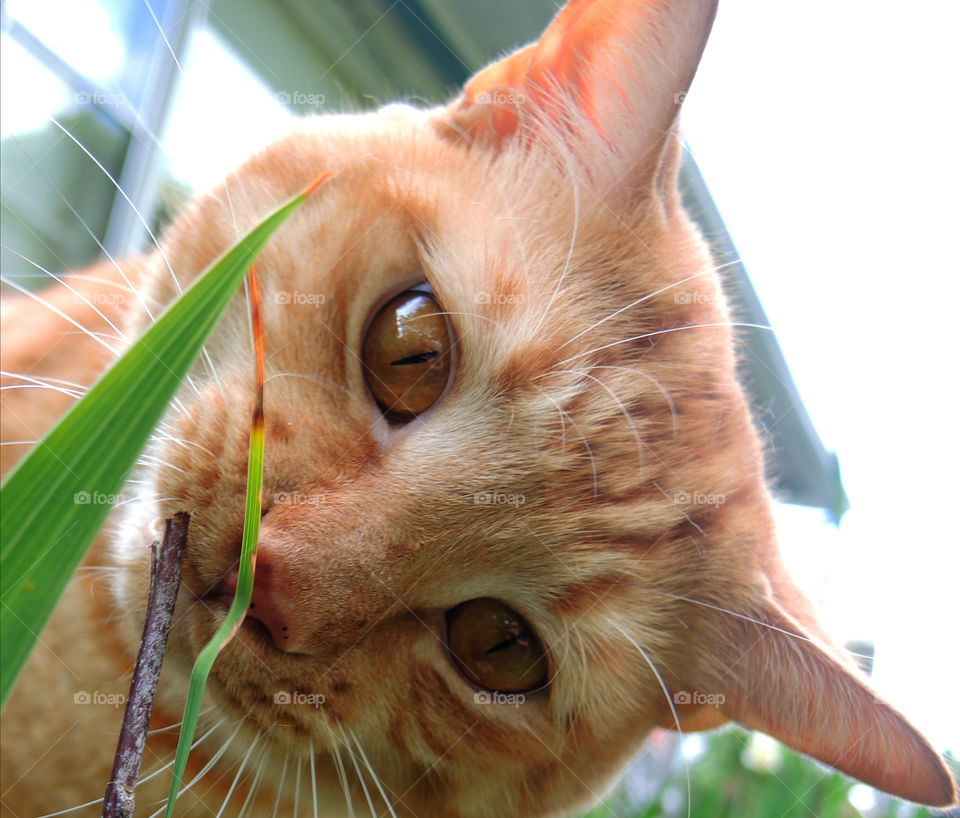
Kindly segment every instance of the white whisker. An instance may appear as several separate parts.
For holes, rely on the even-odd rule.
[[[630,633],[616,622],[612,617],[606,616],[605,620],[624,637],[638,652],[650,668],[656,679],[667,702],[673,717],[677,732],[682,738],[683,734],[678,714],[671,695],[661,674],[649,655]],[[688,766],[686,770],[687,798],[688,805],[692,804],[691,785],[691,780]]]
[[[335,763],[335,767],[345,798],[348,816],[355,818],[355,813],[353,808],[351,791],[339,747],[335,741],[333,743],[333,758]]]
[[[290,755],[289,751],[285,753],[279,781],[276,786],[276,799],[274,809],[272,814],[272,818],[277,818],[281,801],[289,763]]]
[[[382,797],[389,813],[393,818],[397,817],[390,800],[387,796],[381,784],[380,779],[374,770],[355,732],[351,728],[350,734],[364,764],[369,772],[374,784]]]
[[[253,751],[263,734],[259,729],[254,739],[241,761],[236,774],[217,814],[217,818],[221,818],[228,803],[240,780]]]
[[[109,253],[97,234],[64,195],[60,188],[46,173],[40,165],[23,146],[15,134],[12,138],[19,148],[30,161],[32,166],[50,185],[60,199],[73,215],[91,238],[97,245],[100,251],[117,271],[122,279],[128,290],[140,303],[151,322],[155,321],[155,317],[137,289],[133,287],[126,275],[113,256]],[[84,275],[87,280],[106,284],[110,286],[116,286],[115,282],[88,275]]]
[[[1,280],[9,286],[32,299],[63,319],[76,328],[85,335],[98,343],[110,352],[112,356],[116,356],[116,350],[109,344],[98,334],[91,331],[51,304],[44,298],[32,292],[13,281],[9,280],[5,277],[0,277]],[[118,338],[114,338],[115,342],[123,340]]]
[[[146,231],[157,250],[161,259],[169,272],[178,295],[182,293],[182,289],[172,268],[157,238],[142,214],[118,182],[99,160],[66,128],[55,118],[51,116],[50,121],[89,157],[109,180],[131,208]]]
[[[372,815],[376,816],[376,810],[374,806],[372,798],[366,784],[365,779],[358,763],[354,752],[350,745],[349,741],[342,725],[338,722],[337,726],[343,739],[344,745],[356,773],[369,808]]]
[[[772,331],[771,326],[742,322],[715,322],[717,323],[695,324],[669,328],[650,332],[612,342],[577,354],[559,362],[561,364],[566,364],[579,358],[622,344],[679,331],[697,329],[717,327],[740,328],[750,328]]]
[[[667,291],[700,277],[709,276],[733,263],[729,262],[716,268],[711,268],[683,278],[646,295],[617,310],[558,345],[557,349],[560,349],[592,331],[607,321]]]
[[[311,739],[310,746],[310,767],[313,810],[314,818],[319,818],[318,807],[317,787],[316,778],[316,765],[314,745]]]

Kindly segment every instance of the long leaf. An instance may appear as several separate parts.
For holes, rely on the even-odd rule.
[[[64,588],[101,526],[137,457],[253,261],[276,229],[329,174],[323,175],[302,193],[278,208],[234,246],[169,307],[163,316],[121,357],[9,475],[0,494],[0,640],[4,647],[0,665],[0,706],[5,703],[17,677]]]
[[[256,398],[252,418],[248,462],[245,513],[236,591],[225,619],[199,655],[192,668],[188,692],[175,759],[173,775],[164,818],[172,818],[175,803],[185,770],[199,716],[204,688],[214,661],[239,628],[248,610],[252,596],[254,575],[262,504],[262,489],[265,436],[263,405],[264,357],[258,291],[255,270],[250,270],[250,297],[256,368]]]

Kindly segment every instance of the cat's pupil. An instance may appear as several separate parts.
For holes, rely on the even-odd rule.
[[[497,600],[489,598],[479,598],[461,604],[447,612],[447,644],[454,666],[471,682],[487,689],[500,692],[532,691],[544,687],[547,681],[548,667],[545,649],[533,630],[520,614]]]
[[[515,635],[509,637],[490,648],[485,652],[488,654],[511,647],[515,644],[519,644],[525,647],[529,644],[529,640],[525,636]]]
[[[391,366],[407,365],[425,362],[437,356],[438,352],[434,349],[429,351],[420,353],[395,361],[391,362]]]
[[[396,422],[407,422],[435,404],[446,389],[451,376],[453,339],[451,328],[442,308],[432,294],[417,289],[397,295],[374,316],[364,340],[362,361],[367,386],[381,412],[389,419]]]

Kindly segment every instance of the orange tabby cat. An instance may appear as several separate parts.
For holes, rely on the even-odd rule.
[[[677,101],[691,81],[714,14],[712,0],[570,0],[539,41],[478,73],[449,107],[424,111],[395,105],[374,114],[306,119],[195,203],[167,233],[161,251],[124,266],[136,297],[112,264],[70,281],[74,289],[46,294],[63,312],[106,338],[116,323],[128,340],[244,230],[324,170],[337,176],[281,228],[260,259],[267,357],[265,505],[251,615],[214,668],[178,814],[293,815],[297,808],[322,814],[477,818],[576,814],[601,797],[655,725],[695,730],[737,720],[888,792],[935,806],[955,802],[954,783],[934,750],[898,712],[876,697],[818,623],[779,561],[759,441],[735,375],[728,315],[707,246],[680,207]],[[172,757],[190,664],[225,613],[239,551],[253,368],[244,298],[238,296],[150,444],[118,507],[40,641],[3,717],[3,815],[28,816],[76,807],[102,796],[142,620],[156,523],[181,508],[192,514],[184,578],[143,770],[158,770]],[[12,302],[4,316],[4,369],[46,381],[88,384],[111,358],[103,347],[42,306]],[[72,399],[65,392],[17,389],[4,392],[3,439],[35,440]],[[138,810],[146,816],[163,805],[170,774],[163,771],[138,787]],[[70,814],[98,814],[96,804]]]

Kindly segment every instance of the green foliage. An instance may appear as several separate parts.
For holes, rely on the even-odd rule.
[[[276,228],[303,202],[315,185],[277,209],[232,247],[154,323],[42,440],[5,480],[0,498],[0,529],[4,535],[0,552],[0,637],[4,649],[0,663],[0,704],[5,703],[17,677],[62,592],[104,522],[112,504],[109,499],[118,495],[128,474],[170,401],[254,260]]]
[[[779,745],[764,764],[751,763],[749,748],[751,734],[739,729],[725,729],[706,738],[707,751],[688,765],[678,764],[653,804],[631,805],[625,789],[621,788],[614,792],[605,804],[587,813],[583,818],[768,818],[868,818],[931,818],[935,814],[924,808],[906,806],[894,798],[865,814],[850,803],[849,796],[856,783],[852,780]],[[690,795],[687,799],[688,775]]]

